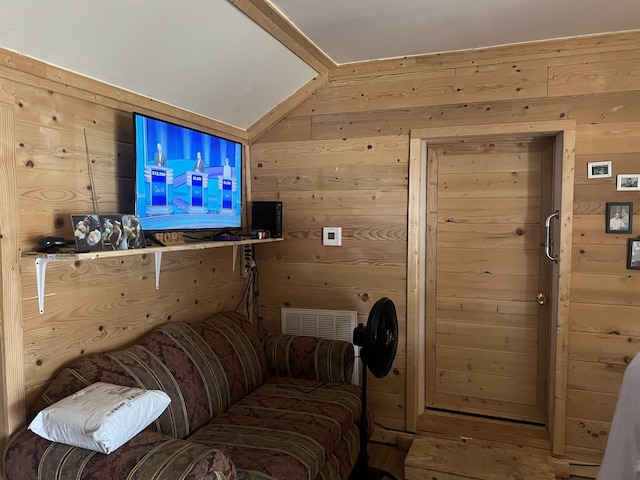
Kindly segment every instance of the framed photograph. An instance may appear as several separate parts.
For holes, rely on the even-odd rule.
[[[74,236],[77,252],[83,252],[104,251],[104,246],[102,240],[102,233],[99,220],[98,215],[88,214],[84,214],[80,215],[71,215],[72,226],[74,231]]]
[[[122,215],[118,214],[111,214],[109,215],[100,215],[100,224],[102,231],[102,236],[104,248],[106,250],[128,250],[128,245],[123,226],[123,222]]]
[[[640,238],[635,238],[633,239],[629,239],[628,244],[627,269],[636,269],[640,270]]]
[[[629,202],[608,202],[606,205],[606,233],[621,233],[625,234],[632,233],[633,203]]]
[[[134,249],[145,248],[146,244],[144,235],[140,220],[137,215],[130,214],[122,216],[123,227],[127,243],[129,249]]]
[[[617,191],[640,191],[640,174],[619,174],[617,177]]]
[[[612,161],[603,161],[601,162],[592,162],[588,163],[588,179],[597,178],[603,178],[612,176]]]

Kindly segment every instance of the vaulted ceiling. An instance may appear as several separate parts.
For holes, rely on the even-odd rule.
[[[325,75],[339,64],[389,58],[638,29],[640,25],[640,0],[357,0],[0,0],[0,47],[155,99],[246,130],[254,125],[276,106],[300,92],[318,75]]]

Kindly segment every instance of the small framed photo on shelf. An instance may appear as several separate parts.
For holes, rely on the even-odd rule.
[[[640,270],[640,238],[634,238],[628,240],[627,269],[636,269]]]
[[[632,233],[633,207],[633,202],[608,202],[606,205],[606,233],[621,233],[625,234]]]
[[[74,230],[74,236],[76,247],[78,252],[86,252],[103,251],[104,247],[102,239],[102,233],[98,216],[93,214],[81,214],[77,215],[71,215],[72,226]]]
[[[612,175],[612,161],[602,161],[600,162],[592,162],[588,163],[588,179],[611,177]]]
[[[100,215],[100,225],[102,232],[103,245],[105,250],[123,250],[145,248],[145,238],[142,229],[139,217],[132,214],[112,214],[110,215]]]
[[[102,233],[104,249],[108,251],[113,250],[128,250],[128,244],[124,233],[122,215],[118,214],[114,214],[110,215],[100,215],[100,224],[102,229]]]
[[[617,191],[640,191],[640,174],[619,174],[617,177]]]
[[[145,248],[145,238],[141,224],[140,218],[136,215],[132,214],[123,214],[122,217],[125,236],[128,245],[128,249],[134,249]]]

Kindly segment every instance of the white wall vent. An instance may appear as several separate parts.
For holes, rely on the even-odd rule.
[[[316,336],[322,338],[341,340],[352,343],[353,339],[353,332],[357,325],[357,311],[351,311],[325,310],[315,309],[281,308],[281,328],[283,333],[293,335]],[[354,351],[356,359],[353,372],[352,383],[358,384],[359,376],[359,372],[358,347],[354,345]]]

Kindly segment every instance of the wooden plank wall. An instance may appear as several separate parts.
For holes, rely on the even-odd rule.
[[[114,258],[48,264],[44,315],[38,312],[34,259],[20,257],[21,252],[35,250],[39,238],[52,235],[73,239],[69,215],[93,212],[84,132],[94,175],[94,183],[101,213],[130,213],[133,209],[133,110],[247,143],[246,132],[0,49],[0,104],[6,105],[12,115],[2,116],[2,184],[8,183],[12,188],[3,189],[0,204],[0,220],[15,218],[10,225],[2,224],[2,269],[3,275],[2,318],[3,332],[19,332],[3,338],[3,367],[1,436],[5,436],[19,426],[25,414],[22,402],[26,397],[27,408],[64,363],[82,354],[112,349],[132,341],[154,326],[172,320],[197,320],[217,311],[236,308],[245,286],[238,269],[232,273],[232,248],[228,247],[186,252],[167,252],[163,256],[159,291],[155,287],[154,257],[146,254]],[[9,285],[13,257],[21,271]],[[18,353],[18,361],[6,364],[13,351]],[[7,227],[17,240],[10,242]]]
[[[375,301],[385,296],[394,300],[399,318],[406,318],[406,233],[408,173],[408,138],[404,135],[314,142],[305,141],[258,145],[251,149],[252,193],[253,200],[282,200],[284,204],[283,225],[286,237],[283,242],[266,245],[256,255],[260,276],[260,306],[267,328],[279,330],[280,307],[331,309],[357,311],[359,322],[366,323],[368,314]],[[371,400],[372,404],[379,403],[377,420],[383,425],[395,429],[404,429],[405,347],[403,321],[400,332],[402,339],[392,371],[383,382],[371,377],[370,384],[379,391]],[[322,246],[322,226],[342,226],[343,247]]]
[[[598,462],[605,445],[625,365],[640,348],[640,328],[637,321],[640,310],[640,273],[626,269],[626,246],[629,235],[605,234],[605,202],[631,201],[640,212],[639,192],[616,192],[616,173],[640,173],[640,31],[342,66],[329,72],[329,82],[259,139],[251,139],[253,193],[256,199],[283,199],[285,241],[259,253],[262,313],[274,329],[277,328],[280,306],[357,309],[363,321],[374,299],[389,294],[400,307],[401,333],[406,329],[405,279],[408,262],[406,258],[408,133],[416,128],[572,119],[577,123],[571,296],[566,427],[566,454],[577,459]],[[404,376],[403,344],[392,375],[371,385],[371,397],[379,422],[385,426],[402,429],[405,382],[415,380]],[[321,226],[343,226],[342,248],[321,247]],[[614,177],[587,180],[587,162],[612,160]]]

